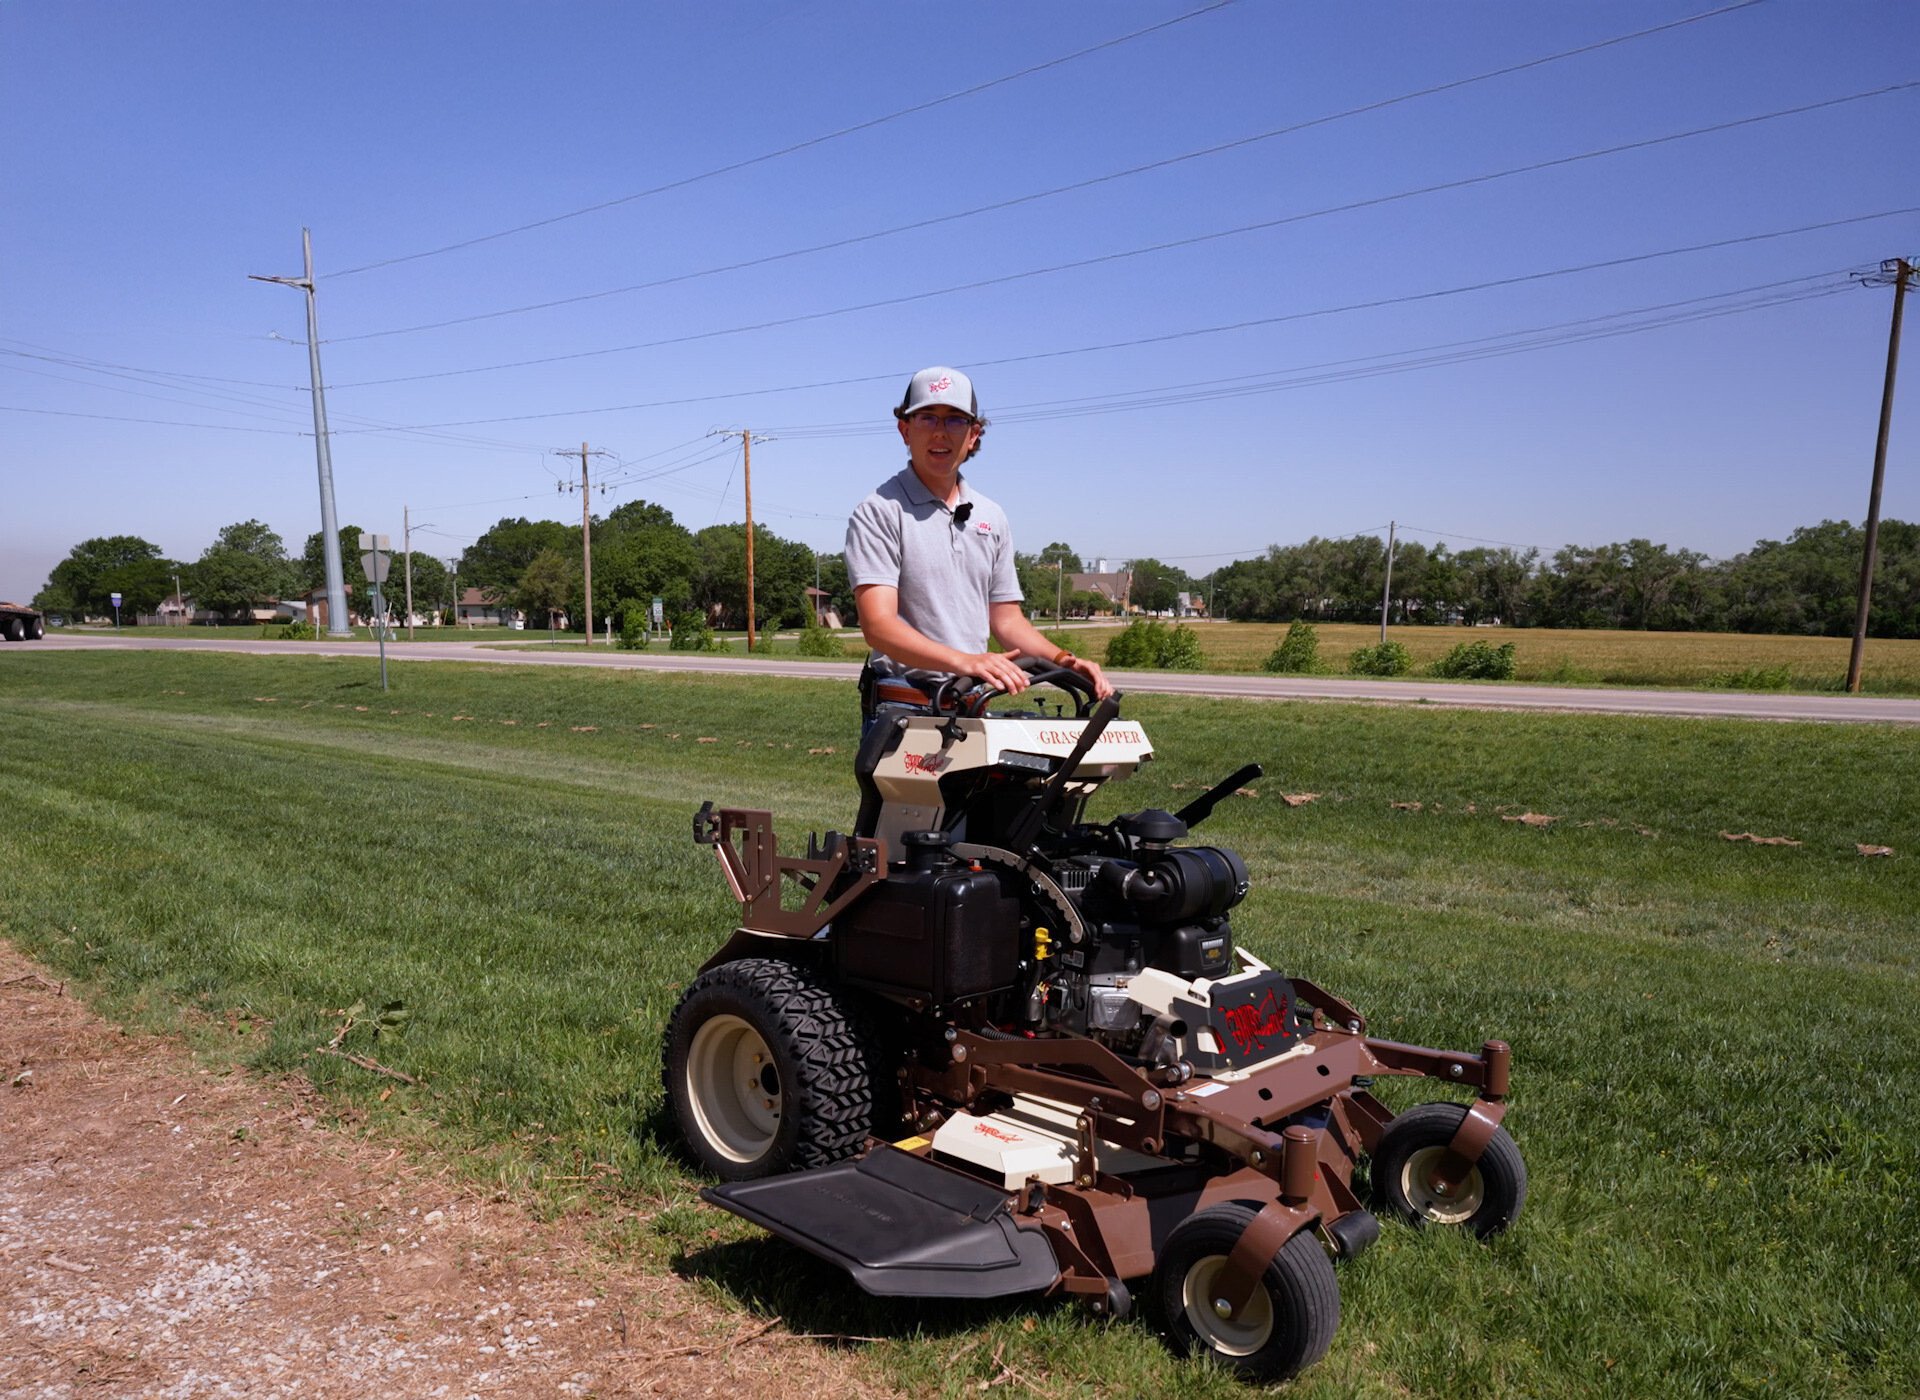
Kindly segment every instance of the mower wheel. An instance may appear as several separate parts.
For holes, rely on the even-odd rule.
[[[1478,1162],[1458,1186],[1450,1189],[1436,1177],[1468,1109],[1461,1104],[1438,1102],[1420,1105],[1394,1118],[1386,1129],[1370,1166],[1376,1207],[1417,1225],[1430,1223],[1467,1228],[1484,1238],[1510,1226],[1519,1216],[1526,1197],[1526,1170],[1519,1150],[1504,1128],[1497,1130]]]
[[[1340,1298],[1333,1264],[1310,1229],[1291,1236],[1266,1266],[1240,1318],[1224,1317],[1216,1286],[1233,1249],[1257,1213],[1252,1207],[1232,1202],[1200,1211],[1175,1226],[1159,1256],[1152,1287],[1173,1349],[1183,1355],[1204,1355],[1250,1382],[1265,1384],[1287,1379],[1319,1360],[1327,1352],[1340,1321]]]
[[[748,1180],[830,1163],[851,1155],[864,1142],[874,1123],[874,1052],[872,1043],[841,996],[805,968],[772,959],[743,959],[710,969],[689,986],[669,1021],[664,1050],[664,1084],[677,1123],[696,1160],[724,1181]]]

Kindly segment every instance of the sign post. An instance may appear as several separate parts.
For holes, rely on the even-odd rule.
[[[372,587],[373,620],[379,643],[381,683],[383,692],[389,690],[384,642],[386,634],[384,603],[381,588],[388,576],[390,560],[390,537],[386,535],[360,533],[359,539],[363,569]]]
[[[115,627],[117,631],[120,627],[120,611],[123,595],[119,592],[111,592],[110,597],[115,613]]]

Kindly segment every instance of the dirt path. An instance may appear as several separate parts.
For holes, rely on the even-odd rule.
[[[707,1302],[690,1282],[608,1262],[571,1222],[536,1223],[510,1204],[481,1198],[382,1146],[319,1127],[300,1086],[199,1070],[178,1043],[109,1027],[40,970],[0,941],[0,1397],[727,1395],[732,1400],[795,1394],[884,1395],[852,1357]]]

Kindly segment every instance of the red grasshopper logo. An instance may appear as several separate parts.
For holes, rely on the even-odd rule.
[[[1277,1002],[1274,991],[1270,987],[1263,1002],[1226,1008],[1222,1013],[1230,1033],[1240,1053],[1244,1056],[1256,1049],[1265,1049],[1264,1042],[1270,1037],[1283,1031],[1285,1023],[1282,1010]]]

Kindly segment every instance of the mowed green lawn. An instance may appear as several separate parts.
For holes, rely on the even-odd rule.
[[[1520,1226],[1489,1244],[1389,1224],[1375,1249],[1341,1271],[1344,1319],[1328,1360],[1290,1388],[1297,1396],[1912,1396],[1920,1391],[1919,1032],[1920,730],[1526,715],[1146,698],[1126,706],[1156,741],[1159,761],[1096,799],[1096,813],[1172,806],[1250,758],[1269,771],[1199,833],[1243,853],[1257,884],[1234,923],[1254,951],[1351,998],[1386,1036],[1470,1049],[1497,1035],[1515,1046],[1512,1130],[1528,1161],[1532,1195]],[[609,1249],[639,1252],[796,1331],[861,1335],[882,1378],[920,1393],[970,1395],[1007,1365],[1048,1396],[1239,1395],[1233,1382],[1166,1356],[1143,1321],[1107,1326],[1052,1300],[961,1308],[869,1301],[839,1274],[698,1203],[661,1115],[656,1063],[667,1010],[735,913],[711,854],[689,839],[698,801],[771,807],[789,844],[851,817],[851,685],[400,663],[384,696],[371,660],[18,652],[0,656],[0,935],[84,985],[110,1015],[188,1030],[214,1059],[309,1075],[350,1120],[413,1137],[548,1208],[596,1211]],[[321,1053],[359,1004],[341,1048],[419,1079],[417,1088]],[[1791,837],[1797,846],[1727,841],[1721,834]]]

